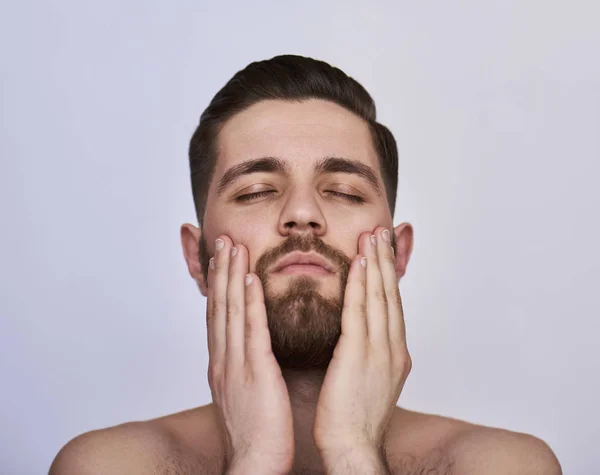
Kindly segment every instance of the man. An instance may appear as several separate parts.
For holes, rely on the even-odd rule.
[[[214,403],[149,421],[129,423],[77,436],[59,452],[50,470],[51,475],[90,474],[399,474],[523,474],[558,475],[562,469],[547,444],[532,436],[403,409],[395,405],[411,369],[398,281],[405,273],[413,245],[413,229],[407,222],[393,227],[398,168],[397,144],[389,130],[376,121],[375,104],[361,84],[326,63],[288,54],[248,65],[226,84],[204,112],[190,145],[191,180],[199,227],[184,223],[181,229],[183,250],[189,271],[207,300],[209,365],[208,376]]]

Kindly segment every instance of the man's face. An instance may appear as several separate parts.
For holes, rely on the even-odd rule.
[[[382,226],[392,229],[392,221],[378,162],[368,126],[363,120],[336,104],[321,100],[311,100],[300,103],[277,101],[263,101],[234,116],[223,127],[219,136],[215,172],[209,189],[200,246],[200,257],[203,274],[207,275],[209,258],[215,254],[214,240],[223,233],[248,248],[250,272],[255,272],[262,282],[273,351],[282,369],[326,369],[341,332],[341,314],[347,277],[351,260],[358,252],[358,238],[361,233]],[[330,271],[310,272],[303,268],[276,270],[279,260],[296,251],[318,254],[329,262]],[[242,173],[219,189],[235,167],[251,161],[267,158],[250,173]],[[349,160],[355,166],[342,168],[336,159]],[[348,170],[372,172],[372,179],[360,173],[349,173]],[[280,162],[280,170],[272,166],[273,158]],[[396,248],[395,237],[392,231],[392,245]],[[357,197],[349,199],[340,193]]]

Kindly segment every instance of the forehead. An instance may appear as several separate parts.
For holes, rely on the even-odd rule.
[[[314,161],[329,156],[341,157],[361,161],[379,171],[377,158],[373,145],[368,125],[363,119],[335,103],[316,99],[301,102],[289,102],[278,100],[268,100],[262,101],[237,114],[225,123],[218,137],[218,157],[216,170],[217,176],[233,165],[246,160],[266,156],[276,157],[289,162],[294,170],[297,167],[309,170]]]

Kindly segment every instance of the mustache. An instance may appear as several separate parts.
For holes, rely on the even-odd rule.
[[[265,271],[282,257],[295,251],[303,252],[307,253],[312,252],[319,254],[328,260],[337,268],[344,269],[348,269],[352,260],[342,252],[326,244],[319,237],[300,235],[292,235],[279,245],[264,252],[258,260],[256,266],[256,272],[259,276],[264,275]]]

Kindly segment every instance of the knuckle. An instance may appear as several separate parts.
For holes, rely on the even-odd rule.
[[[342,313],[346,313],[351,312],[356,312],[360,315],[366,315],[366,304],[363,302],[359,302],[355,303],[347,303],[343,305]]]
[[[401,301],[399,292],[398,288],[395,286],[390,288],[390,295],[391,295],[390,299],[396,307],[397,306],[401,306]]]
[[[216,388],[216,385],[220,379],[219,373],[216,368],[215,365],[210,365],[208,371],[208,381],[211,388]]]
[[[240,314],[240,308],[238,304],[230,303],[228,307],[227,308],[227,322],[229,322],[238,315]]]
[[[377,301],[383,303],[387,303],[387,300],[385,292],[384,293],[383,289],[379,289],[375,291],[375,297]]]
[[[411,371],[412,367],[412,359],[407,351],[403,351],[400,355],[396,360],[396,367],[398,370],[403,372],[407,374]]]
[[[254,333],[258,330],[260,329],[260,325],[259,325],[252,320],[250,319],[246,319],[245,324],[245,330],[246,334],[250,334]]]
[[[224,301],[220,299],[215,299],[213,303],[213,313],[211,317],[213,318],[217,315],[223,312],[225,305]]]

